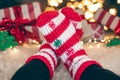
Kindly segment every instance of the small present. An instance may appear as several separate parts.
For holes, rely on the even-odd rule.
[[[92,38],[98,40],[99,40],[103,39],[104,35],[104,31],[103,27],[99,24],[95,22],[87,22],[89,23],[89,27],[92,29],[90,29],[92,33]]]
[[[116,16],[111,15],[109,12],[103,9],[98,9],[98,10],[95,14],[95,19],[101,24],[106,26],[115,32],[115,34],[120,34],[120,25],[119,27],[120,23],[120,18]]]
[[[17,39],[17,41],[23,40],[23,43],[24,42],[28,42],[30,43],[29,39],[34,40],[38,41],[36,42],[41,42],[41,41],[43,38],[41,34],[36,26],[36,20],[39,15],[40,15],[41,11],[41,3],[39,2],[33,2],[33,3],[21,5],[19,6],[15,6],[3,9],[0,9],[0,20],[2,24],[0,25],[3,29],[4,26],[4,28],[7,27],[9,28],[10,27],[12,28],[12,32],[11,30],[9,31],[15,34],[13,34]],[[21,39],[20,38],[21,35],[21,38],[24,37],[25,37],[24,41],[23,39]],[[8,19],[9,19],[9,22],[5,21]],[[17,36],[16,33],[17,33],[19,32],[19,33]],[[5,20],[2,19],[5,18]],[[18,32],[15,31],[17,30]],[[11,19],[11,23],[10,21]]]
[[[85,18],[84,13],[82,9],[77,9],[76,11],[78,12],[81,17],[82,21],[81,19],[81,24],[83,24],[79,26],[82,26],[83,33],[82,40],[84,40],[92,37],[93,32],[91,30],[91,28],[90,28],[88,23],[86,19]]]

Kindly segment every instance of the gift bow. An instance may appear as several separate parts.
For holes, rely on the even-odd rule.
[[[24,29],[26,28],[23,27],[27,26],[31,26],[36,25],[36,19],[31,20],[25,19],[22,18],[22,15],[20,6],[17,6],[13,7],[13,8],[15,16],[15,19],[13,20],[9,18],[3,18],[1,22],[0,23],[0,30],[6,30],[10,32],[10,34],[12,34],[19,43],[26,41],[27,38],[30,38],[35,39],[35,35],[32,33]]]

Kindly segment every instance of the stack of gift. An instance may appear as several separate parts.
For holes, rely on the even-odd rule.
[[[43,38],[41,34],[36,26],[36,20],[39,15],[40,15],[41,11],[41,3],[39,2],[33,2],[33,3],[21,5],[19,6],[15,6],[3,9],[0,10],[0,31],[4,31],[4,30],[9,32],[9,34],[15,37],[15,39],[19,44],[24,43],[30,43],[34,41],[39,42],[41,42]]]
[[[115,34],[120,34],[120,18],[116,16],[111,15],[109,12],[103,9],[98,9],[98,10],[95,14],[95,18],[99,23],[108,27],[109,29],[113,30]]]

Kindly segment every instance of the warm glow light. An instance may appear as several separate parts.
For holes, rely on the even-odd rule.
[[[85,18],[88,19],[92,18],[94,15],[94,14],[88,11],[86,11],[85,14]]]
[[[46,7],[45,11],[52,11],[56,9],[53,7]]]
[[[74,7],[77,8],[79,4],[78,2],[74,2]]]
[[[109,8],[109,12],[113,15],[116,15],[117,14],[117,10],[115,8],[111,8],[110,10]]]
[[[78,8],[81,8],[79,9],[83,8],[83,5],[81,3],[79,3]]]
[[[120,4],[120,0],[117,0],[117,3]]]
[[[82,0],[84,5],[88,5],[91,4],[90,0]]]
[[[89,4],[88,7],[89,11],[92,12],[96,12],[98,9],[99,8],[97,4]]]
[[[93,3],[97,2],[97,0],[92,0]]]
[[[50,0],[49,5],[52,6],[56,6],[57,7],[59,5],[57,1],[58,0]]]
[[[63,0],[57,0],[58,3],[63,3]]]
[[[15,48],[11,49],[15,52],[19,51]]]
[[[104,26],[104,30],[107,31],[108,31],[109,28],[106,26]]]
[[[76,0],[70,0],[72,2]]]
[[[93,22],[97,21],[93,18],[88,20],[91,22]]]
[[[105,40],[101,40],[101,42],[105,42]]]
[[[89,42],[90,43],[93,41],[90,39]]]
[[[100,48],[100,44],[97,44],[97,48]]]
[[[94,47],[91,45],[88,47],[92,49]]]
[[[22,43],[22,41],[19,41],[19,43]]]
[[[73,4],[70,2],[69,2],[67,3],[67,7],[69,7]]]
[[[94,4],[99,7],[97,8],[102,8],[103,7],[102,3],[98,3]]]
[[[74,5],[69,6],[74,9],[75,8]]]

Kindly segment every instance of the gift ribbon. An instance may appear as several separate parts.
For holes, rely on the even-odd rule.
[[[35,35],[31,32],[28,31],[23,28],[26,26],[31,26],[36,25],[36,19],[31,20],[25,19],[22,18],[21,7],[20,6],[17,6],[13,7],[13,8],[15,16],[15,19],[13,20],[9,18],[3,18],[3,19],[0,23],[0,30],[6,30],[10,32],[15,38],[19,43],[26,41],[27,38],[30,38],[35,39]]]

